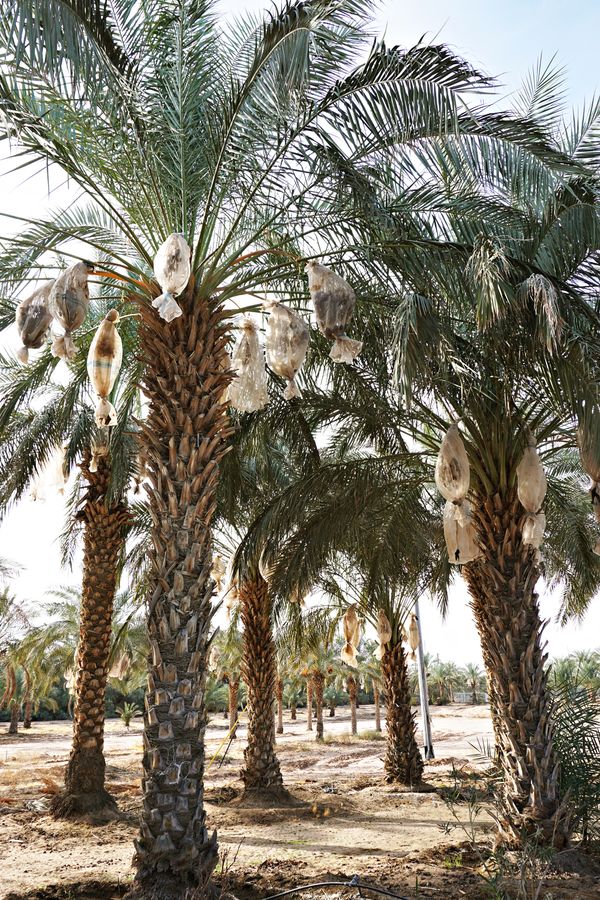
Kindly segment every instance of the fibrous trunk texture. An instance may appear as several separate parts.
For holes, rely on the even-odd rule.
[[[173,900],[192,894],[197,898],[212,896],[211,875],[218,859],[216,835],[207,831],[203,801],[206,721],[205,688],[213,596],[211,523],[216,507],[219,466],[231,434],[223,395],[229,381],[226,349],[228,332],[217,303],[198,295],[191,279],[179,302],[184,314],[168,324],[145,301],[142,305],[141,353],[145,364],[143,386],[150,403],[149,415],[142,428],[142,456],[149,476],[148,497],[152,525],[149,558],[148,626],[150,641],[149,671],[144,729],[142,830],[136,843],[136,879],[128,897]]]
[[[254,579],[240,583],[239,596],[243,633],[243,655],[242,676],[247,688],[248,729],[247,734],[248,743],[244,753],[245,763],[241,775],[247,794],[278,795],[283,793],[283,781],[275,749],[275,705],[277,678],[276,649],[273,637],[271,615],[271,602],[266,581],[258,573]]]
[[[295,721],[297,718],[297,708],[295,703],[292,703],[290,707],[290,716],[291,720]]]
[[[276,691],[277,697],[277,734],[283,734],[284,730],[283,725],[283,683],[282,679],[278,678]]]
[[[323,695],[324,691],[325,677],[322,672],[315,672],[312,677],[316,704],[316,740],[323,740],[324,733],[323,710]]]
[[[416,739],[415,715],[412,711],[409,678],[406,654],[401,640],[393,641],[387,643],[382,663],[386,699],[387,719],[387,737],[384,767],[388,781],[393,781],[412,787],[422,784],[423,762]]]
[[[312,682],[310,678],[308,678],[306,691],[307,695],[307,731],[313,731],[312,722],[312,713],[313,691]]]
[[[349,695],[351,715],[351,735],[357,735],[357,702],[358,686],[354,676],[348,676],[347,681],[347,690]]]
[[[76,659],[76,675],[72,749],[66,770],[64,790],[52,799],[51,809],[56,818],[93,817],[98,819],[115,814],[117,807],[115,801],[105,789],[104,729],[105,713],[105,697],[112,630],[113,605],[128,513],[124,504],[110,501],[107,494],[110,480],[110,465],[108,457],[99,458],[97,472],[89,472],[90,456],[88,451],[81,464],[81,472],[89,484],[77,517],[84,524],[84,548],[79,640]]]
[[[336,709],[336,707],[334,703],[332,703],[329,708],[329,717],[335,717]]]
[[[228,684],[228,690],[229,700],[228,704],[230,736],[232,739],[236,737],[237,731],[238,707],[239,679],[231,677],[230,676]]]
[[[374,694],[375,716],[375,729],[377,732],[381,732],[381,722],[380,699],[380,692],[378,684],[374,684]]]
[[[10,723],[9,725],[8,734],[18,734],[18,725],[20,713],[20,708],[19,704],[15,701],[13,701],[10,706]]]
[[[568,842],[569,818],[565,803],[561,804],[558,794],[558,761],[553,747],[547,686],[546,656],[541,639],[543,628],[540,617],[535,587],[539,574],[535,551],[521,541],[521,529],[525,522],[525,514],[514,491],[492,497],[478,496],[472,505],[475,522],[485,558],[464,568],[480,637],[488,676],[490,701],[498,755],[503,772],[502,813],[499,823],[499,840],[508,845],[519,846],[525,836],[536,835],[537,841],[560,849]]]

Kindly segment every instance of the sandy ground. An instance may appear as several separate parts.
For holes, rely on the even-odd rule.
[[[220,867],[225,885],[238,897],[257,900],[283,889],[320,880],[347,880],[354,875],[410,897],[495,897],[484,879],[497,878],[488,860],[492,826],[485,768],[479,752],[492,737],[487,708],[457,706],[432,709],[436,759],[426,765],[426,779],[437,791],[411,794],[386,783],[383,777],[384,741],[374,733],[373,707],[360,708],[358,738],[351,738],[348,709],[340,709],[334,719],[325,718],[326,742],[317,747],[313,733],[307,732],[304,710],[295,723],[286,715],[284,736],[278,736],[278,753],[292,802],[276,808],[242,805],[238,777],[246,735],[243,725],[223,761],[222,750],[228,727],[221,717],[213,717],[208,731],[207,812],[209,827],[217,828],[222,857]],[[109,790],[118,798],[123,817],[105,826],[57,823],[46,812],[48,794],[60,784],[70,745],[70,723],[35,723],[30,732],[21,732],[16,739],[0,732],[0,858],[2,862],[1,898],[117,898],[131,879],[132,840],[136,832],[140,795],[141,724],[137,720],[127,732],[119,721],[110,720],[106,730],[107,777]],[[537,865],[534,882],[545,876],[541,898],[600,898],[600,883],[591,866],[576,864],[581,874],[559,875]],[[357,897],[357,891],[330,892],[327,897]],[[514,883],[505,896],[525,896]],[[473,795],[480,806],[473,822],[473,805],[466,801]]]

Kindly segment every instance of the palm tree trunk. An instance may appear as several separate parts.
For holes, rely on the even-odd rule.
[[[277,697],[277,734],[284,734],[283,721],[283,683],[282,679],[278,678],[277,681],[276,693]]]
[[[24,705],[23,725],[24,729],[31,729],[32,715],[31,688],[31,679],[30,674],[26,666],[22,666],[23,670],[25,682],[25,689],[23,701]]]
[[[374,693],[375,717],[375,732],[381,732],[381,721],[380,698],[380,693],[379,686],[375,683],[373,687]]]
[[[239,679],[229,677],[228,686],[228,708],[229,718],[230,738],[235,738],[237,731],[238,705]]]
[[[412,711],[409,676],[406,654],[401,640],[396,642],[392,639],[386,646],[382,664],[385,688],[387,715],[387,740],[384,767],[388,781],[394,781],[412,787],[419,785],[422,781],[423,771],[423,762],[416,739],[415,717]]]
[[[332,702],[329,707],[329,717],[335,717],[336,707],[334,703]]]
[[[277,680],[276,646],[273,638],[271,616],[271,602],[266,581],[258,573],[254,579],[242,583],[238,589],[243,629],[243,653],[242,676],[247,687],[248,697],[248,744],[244,753],[244,767],[241,774],[246,794],[255,794],[277,796],[283,794],[283,781],[275,749],[275,700]]]
[[[316,740],[323,740],[324,734],[323,709],[323,698],[325,678],[321,672],[317,672],[312,675],[313,681],[316,705]]]
[[[142,301],[141,356],[145,360],[143,388],[150,402],[149,415],[142,427],[142,453],[151,483],[147,486],[150,515],[152,519],[148,593],[150,652],[144,733],[142,830],[136,843],[136,880],[127,897],[179,900],[188,892],[202,899],[212,893],[210,879],[218,858],[216,835],[207,831],[203,798],[205,753],[207,655],[213,612],[212,546],[211,523],[216,507],[219,467],[231,433],[222,396],[230,379],[226,349],[229,334],[217,302],[197,295],[192,278],[179,301],[184,315],[167,324],[146,301]]]
[[[110,503],[107,499],[110,477],[110,465],[106,457],[99,460],[97,472],[89,472],[90,456],[88,451],[81,464],[81,472],[89,484],[83,505],[76,517],[84,523],[84,549],[79,641],[77,653],[74,719],[72,749],[65,773],[64,790],[52,798],[51,809],[56,818],[73,818],[89,816],[100,819],[114,815],[117,805],[105,788],[104,730],[105,698],[112,627],[113,604],[123,543],[123,534],[128,515],[126,508],[122,503]]]
[[[347,688],[350,700],[351,720],[351,735],[357,735],[357,696],[358,688],[356,680],[353,676],[348,676],[347,681]]]
[[[541,639],[543,630],[535,587],[540,573],[533,548],[522,544],[521,535],[524,513],[513,488],[503,495],[499,492],[493,497],[476,497],[473,507],[480,543],[484,547],[485,560],[466,566],[464,572],[471,596],[490,685],[490,699],[498,753],[503,773],[502,815],[499,823],[499,837],[507,845],[520,846],[525,835],[535,835],[539,842],[561,849],[567,842],[569,835],[569,816],[565,804],[558,798],[558,761],[553,747],[547,684],[546,656]]]
[[[312,732],[312,711],[313,689],[311,678],[309,677],[307,680],[307,730]]]
[[[18,725],[20,713],[20,704],[16,701],[11,701],[10,708],[10,722],[7,734],[13,735],[18,734]]]
[[[296,704],[294,701],[290,706],[290,716],[291,720],[296,721],[297,717],[297,709]]]

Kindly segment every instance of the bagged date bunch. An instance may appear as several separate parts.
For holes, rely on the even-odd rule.
[[[39,349],[45,341],[53,318],[49,306],[49,296],[55,281],[51,281],[41,286],[31,295],[20,302],[17,307],[15,320],[18,332],[23,345],[17,352],[17,358],[23,365],[28,362],[30,349]]]
[[[168,322],[182,315],[182,309],[174,298],[182,293],[188,284],[191,273],[191,250],[183,235],[178,233],[172,233],[158,250],[154,259],[154,273],[162,291],[161,295],[152,301],[152,306],[157,309],[160,317]]]
[[[592,482],[590,489],[590,495],[594,514],[597,522],[600,524],[600,465],[593,450],[592,441],[589,435],[582,425],[577,430],[577,438],[582,465]],[[594,551],[595,553],[600,547],[600,541]]]
[[[525,520],[522,531],[522,539],[524,544],[532,546],[536,550],[540,548],[543,541],[546,525],[546,517],[544,511],[534,514],[529,514]]]
[[[223,588],[223,583],[227,570],[225,563],[220,554],[214,554],[212,562],[211,575],[215,583],[215,588],[217,593],[221,592]]]
[[[442,441],[436,462],[435,471],[435,481],[439,491],[446,500],[458,505],[462,503],[466,497],[469,489],[470,479],[470,468],[467,453],[458,427],[455,423],[448,429]]]
[[[30,497],[33,501],[45,501],[56,494],[64,495],[65,489],[68,479],[68,474],[66,456],[67,445],[65,444],[54,449],[47,461],[38,468],[31,484]]]
[[[378,645],[375,654],[377,659],[382,660],[385,653],[385,646],[391,639],[392,635],[392,631],[390,623],[384,611],[381,608],[378,612],[376,629],[377,633],[377,639]]]
[[[358,668],[358,661],[356,657],[358,646],[360,642],[361,632],[360,622],[356,612],[356,607],[353,605],[348,608],[342,619],[345,644],[341,652],[341,657],[344,662],[352,668]]]
[[[296,381],[296,377],[304,362],[309,344],[309,328],[305,321],[292,310],[282,305],[278,301],[274,301],[265,306],[269,311],[265,340],[265,348],[267,363],[274,373],[286,380],[286,387],[283,397],[288,400],[302,396]]]
[[[457,565],[463,565],[482,557],[482,552],[477,542],[475,529],[472,521],[469,501],[465,500],[461,505],[459,517],[457,514],[457,506],[450,501],[446,502],[443,519],[444,534],[450,563]]]
[[[467,453],[457,425],[453,424],[444,435],[436,461],[435,472],[435,481],[438,489],[447,502],[444,511],[444,531],[450,563],[460,564],[472,561],[479,555],[473,545],[474,534],[470,520],[470,509],[466,499],[470,483],[470,468]]]
[[[95,422],[98,427],[112,427],[118,422],[115,407],[109,402],[108,397],[113,388],[121,367],[123,352],[121,339],[115,325],[119,320],[119,314],[116,309],[111,309],[106,315],[99,327],[89,349],[87,361],[88,376],[99,399],[95,411]]]
[[[52,344],[52,354],[57,357],[70,360],[75,356],[77,349],[72,337],[72,333],[83,324],[87,315],[89,304],[89,294],[88,277],[95,270],[91,263],[81,261],[71,266],[61,273],[52,286],[49,296],[49,309],[53,317],[64,329],[64,335],[55,335]]]
[[[419,629],[416,615],[412,612],[407,633],[407,642],[411,650],[411,660],[416,660],[416,652],[419,646],[420,642]]]
[[[529,545],[538,550],[542,544],[546,523],[545,515],[541,510],[547,488],[547,481],[541,460],[534,443],[529,443],[517,468],[517,487],[518,497],[527,514],[522,531],[522,539],[524,544]]]
[[[241,336],[233,355],[231,367],[235,373],[235,377],[228,389],[227,399],[231,406],[241,412],[248,412],[257,411],[269,403],[264,352],[259,342],[257,325],[247,316],[241,323]]]
[[[334,343],[329,356],[335,363],[352,363],[362,350],[363,343],[349,338],[346,334],[346,328],[351,321],[356,301],[356,295],[351,286],[340,276],[328,268],[311,260],[306,266],[310,294],[314,306],[319,329],[323,335]]]

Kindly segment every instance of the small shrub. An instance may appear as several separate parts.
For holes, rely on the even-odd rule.
[[[116,711],[126,728],[129,728],[133,718],[142,715],[141,710],[133,703],[124,702],[122,706],[117,708]]]

